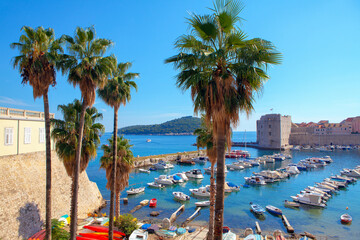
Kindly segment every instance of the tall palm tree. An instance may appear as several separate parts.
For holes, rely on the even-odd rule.
[[[105,85],[107,79],[115,68],[115,58],[111,56],[107,57],[102,57],[112,44],[112,41],[108,40],[108,39],[96,38],[95,28],[91,27],[84,29],[77,26],[74,37],[63,35],[62,38],[66,42],[68,51],[70,56],[65,60],[60,63],[60,67],[64,72],[68,72],[68,82],[72,84],[74,87],[79,86],[81,93],[82,106],[78,131],[79,133],[79,139],[83,139],[83,134],[85,115],[86,109],[94,104],[96,96],[96,89]],[[78,141],[77,144],[74,171],[74,194],[72,195],[71,208],[70,240],[75,240],[77,227],[77,208],[79,181],[80,158],[81,158],[82,141]]]
[[[104,153],[100,160],[101,168],[106,169],[107,186],[106,184],[107,189],[114,189],[116,196],[116,201],[115,214],[117,218],[120,214],[120,192],[124,190],[128,185],[129,175],[133,167],[133,154],[130,148],[134,145],[130,145],[129,140],[124,138],[123,136],[118,136],[116,142],[117,146],[116,163],[114,168],[114,163],[113,159],[114,155],[113,153],[114,147],[114,134],[112,138],[108,139],[109,145],[105,144],[101,146],[104,152]],[[114,170],[116,167],[116,179],[114,179]]]
[[[23,84],[30,84],[33,88],[33,95],[34,99],[43,97],[45,121],[46,147],[46,221],[46,239],[51,240],[51,158],[50,135],[50,122],[49,109],[48,90],[50,85],[55,87],[56,83],[56,75],[57,61],[61,58],[63,51],[60,40],[55,38],[54,30],[50,28],[46,29],[42,27],[38,27],[35,29],[25,26],[20,30],[24,33],[20,36],[19,41],[10,45],[11,48],[17,48],[21,52],[19,56],[14,57],[13,62],[14,68],[18,68],[21,75]]]
[[[239,115],[241,111],[249,115],[253,109],[256,94],[261,90],[264,83],[269,77],[266,72],[268,64],[279,64],[281,60],[281,54],[277,52],[275,48],[271,42],[257,38],[248,40],[245,33],[241,31],[237,25],[240,20],[239,15],[243,8],[242,4],[235,0],[215,0],[211,14],[203,15],[192,14],[188,20],[191,30],[190,34],[180,36],[175,45],[180,53],[167,59],[166,63],[174,63],[175,67],[181,71],[177,78],[177,85],[184,90],[191,89],[191,94],[195,107],[195,111],[204,111],[207,123],[212,119],[215,144],[217,149],[216,199],[215,210],[214,240],[222,239],[222,233],[224,202],[225,172],[225,146],[231,147],[231,125],[236,126],[239,121]]]
[[[116,166],[115,162],[117,158],[117,146],[118,116],[118,111],[121,104],[125,106],[127,102],[129,102],[131,98],[131,87],[135,88],[137,91],[137,86],[133,79],[140,75],[137,73],[130,73],[126,71],[133,65],[129,62],[124,63],[119,63],[116,69],[112,75],[114,76],[109,80],[103,89],[98,89],[97,93],[100,97],[107,104],[114,108],[114,127],[113,131],[114,137],[114,141],[112,153],[113,153],[113,162],[112,166],[114,166],[112,170],[113,182],[117,179],[117,173]],[[114,201],[115,185],[112,185],[110,201],[109,228],[110,231],[109,238],[113,231],[114,219]],[[116,202],[117,207],[119,202]]]
[[[214,166],[216,162],[216,146],[214,145],[214,141],[212,129],[212,126],[205,122],[205,116],[203,116],[202,119],[201,127],[197,129],[196,128],[193,135],[197,135],[196,142],[197,148],[206,148],[206,152],[208,157],[211,164],[210,190],[210,208],[209,225],[209,229],[207,238],[208,240],[212,240],[214,236],[214,215],[215,211],[214,207],[215,203],[215,185],[214,170]]]

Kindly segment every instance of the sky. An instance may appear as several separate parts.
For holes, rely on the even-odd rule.
[[[141,124],[156,124],[184,116],[194,115],[193,106],[189,92],[183,92],[175,86],[177,72],[171,64],[165,64],[163,60],[176,54],[174,42],[180,35],[190,33],[187,20],[189,13],[206,14],[212,6],[212,0],[186,0],[80,1],[15,1],[0,1],[0,24],[4,32],[0,37],[0,106],[30,110],[43,111],[43,99],[33,99],[31,86],[22,85],[19,72],[13,68],[11,62],[13,57],[19,54],[17,50],[10,49],[10,43],[19,41],[22,26],[53,28],[58,38],[63,34],[72,35],[77,26],[83,27],[94,26],[98,37],[110,39],[116,43],[105,55],[115,54],[119,62],[133,62],[130,71],[140,73],[140,78],[136,79],[138,91],[133,91],[131,101],[119,110],[119,127]],[[272,42],[283,55],[283,64],[269,67],[268,73],[271,77],[256,100],[254,112],[248,117],[244,115],[240,115],[240,124],[234,128],[239,131],[256,131],[256,122],[263,114],[276,113],[291,115],[293,123],[325,120],[332,122],[339,122],[348,117],[360,115],[360,82],[359,78],[360,60],[360,0],[304,0],[300,1],[278,0],[243,0],[244,8],[240,15],[243,20],[239,26],[251,38],[259,37]],[[57,73],[57,85],[49,91],[50,110],[58,118],[62,117],[56,108],[60,104],[67,104],[81,97],[80,91],[68,83],[66,76]],[[104,116],[102,122],[108,131],[112,131],[113,121],[113,110],[98,98],[94,105]]]

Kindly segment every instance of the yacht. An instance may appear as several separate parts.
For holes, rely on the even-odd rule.
[[[155,182],[160,184],[167,185],[173,185],[174,183],[172,179],[170,179],[165,175],[161,175],[157,178],[155,178]]]
[[[197,189],[189,189],[192,194],[199,197],[210,197],[210,192],[208,191],[206,187],[201,187]]]
[[[235,163],[225,165],[228,167],[226,168],[237,170],[243,170],[244,168],[244,166],[239,163],[235,162]]]
[[[186,176],[189,178],[202,179],[204,178],[203,174],[202,174],[200,169],[195,169],[185,172]]]
[[[209,168],[204,168],[205,173],[211,174],[211,167],[207,167]],[[227,166],[225,166],[225,174],[229,173],[228,172]],[[218,173],[217,172],[217,167],[214,167],[214,174]]]
[[[196,158],[193,158],[192,161],[196,163],[205,164],[208,160],[208,158],[206,157],[200,157]]]
[[[249,177],[244,177],[246,183],[254,185],[266,185],[266,183],[264,177],[260,176],[253,176]]]
[[[180,176],[174,175],[169,175],[167,178],[171,180],[175,183],[183,183],[184,181]]]
[[[178,176],[184,181],[188,181],[189,180],[185,173],[183,172],[179,173],[175,173],[174,175]]]
[[[322,198],[320,194],[312,193],[305,193],[303,194],[299,194],[296,196],[291,196],[292,199],[296,202],[313,206],[324,207],[327,205],[322,202]]]
[[[357,170],[349,169],[343,169],[343,171],[341,171],[341,175],[344,175],[348,177],[354,177],[359,178],[360,176],[360,171],[358,172]]]
[[[160,161],[152,166],[158,170],[164,170],[168,168],[166,162],[165,162],[161,160],[162,161]]]

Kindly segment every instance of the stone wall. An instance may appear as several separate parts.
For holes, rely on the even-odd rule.
[[[325,135],[303,134],[299,134],[291,133],[290,136],[290,144],[293,145],[313,145],[311,146],[318,145],[322,146],[325,145],[360,145],[360,134],[342,135]]]
[[[0,194],[1,198],[0,205],[0,239],[4,240],[27,239],[42,228],[45,220],[45,152],[36,152],[24,154],[0,157]],[[52,152],[52,218],[58,218],[65,214],[70,214],[70,196],[71,178],[67,175],[64,167],[62,163],[58,158],[55,152]],[[84,171],[80,176],[79,198],[78,205],[79,218],[85,217],[87,213],[99,208],[103,202],[103,198],[95,182],[90,182],[87,175]]]

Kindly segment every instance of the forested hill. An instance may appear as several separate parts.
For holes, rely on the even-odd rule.
[[[193,134],[195,129],[200,127],[201,122],[200,118],[190,117],[192,116],[184,117],[165,122],[161,124],[149,125],[138,125],[125,127],[118,130],[118,134],[126,134],[147,135],[151,134],[160,135],[188,135]]]

